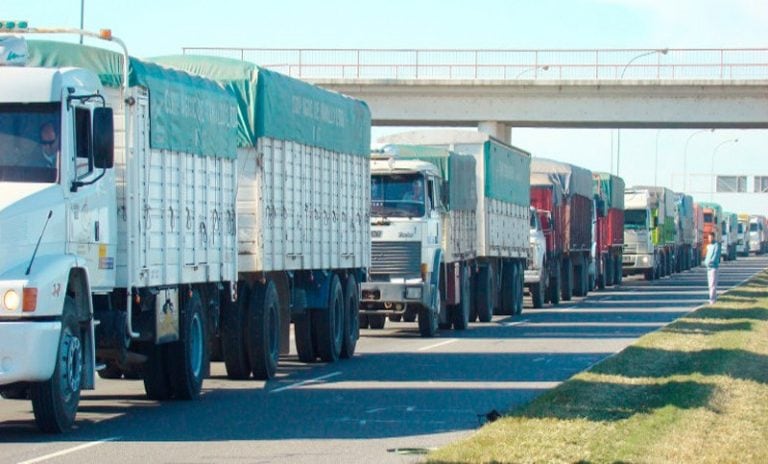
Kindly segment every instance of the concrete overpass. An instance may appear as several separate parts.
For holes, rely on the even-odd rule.
[[[504,140],[508,139],[509,127],[647,128],[768,128],[768,80],[692,80],[688,81],[642,80],[607,81],[603,80],[551,80],[543,81],[473,80],[393,80],[311,79],[316,84],[366,101],[371,109],[375,125],[420,126],[475,126]]]
[[[583,50],[469,50],[186,48],[184,54],[208,54],[245,60],[365,100],[371,108],[374,125],[423,126],[474,126],[508,142],[511,127],[656,128],[768,128],[768,49],[605,49]]]

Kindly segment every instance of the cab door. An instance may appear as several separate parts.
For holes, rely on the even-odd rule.
[[[62,164],[66,164],[64,175],[71,180],[69,199],[69,229],[68,252],[76,255],[88,271],[92,290],[111,289],[115,286],[116,223],[114,177],[113,169],[94,169],[91,105],[73,105],[71,110],[72,132],[72,150],[68,150],[71,155],[62,159]]]

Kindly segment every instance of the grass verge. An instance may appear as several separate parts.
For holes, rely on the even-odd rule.
[[[471,437],[430,453],[428,462],[541,462],[746,463],[768,463],[768,272],[764,272],[722,296],[715,305],[700,308],[660,330],[640,338],[636,343],[539,397],[531,403],[484,427]]]

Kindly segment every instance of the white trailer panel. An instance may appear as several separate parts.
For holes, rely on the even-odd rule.
[[[149,145],[149,105],[147,92],[138,88],[132,89],[135,102],[128,111],[133,149],[127,154],[123,141],[125,109],[117,89],[107,88],[108,101],[115,102],[115,169],[117,181],[118,243],[116,262],[117,285],[121,287],[166,286],[189,283],[236,281],[235,214],[235,185],[237,170],[235,159],[197,155],[167,150],[152,149]]]
[[[238,259],[240,272],[266,272],[273,271],[368,267],[370,258],[370,214],[370,168],[368,158],[266,137],[260,137],[256,149],[239,149],[239,176],[237,192],[238,230]]]

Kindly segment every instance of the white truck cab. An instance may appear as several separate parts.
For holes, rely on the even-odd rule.
[[[627,190],[625,194],[624,229],[623,271],[625,275],[635,273],[643,273],[647,281],[656,278],[657,256],[653,240],[652,230],[655,226],[655,220],[652,216],[650,206],[650,198],[647,191],[639,190]]]
[[[371,162],[371,266],[369,270],[369,281],[362,283],[361,314],[373,328],[383,328],[385,316],[400,316],[412,320],[418,314],[422,336],[434,336],[434,330],[427,330],[437,324],[425,324],[420,320],[440,317],[440,307],[439,272],[441,260],[442,229],[441,224],[443,208],[441,201],[442,178],[434,164],[416,160],[397,160],[388,156],[374,157]]]

